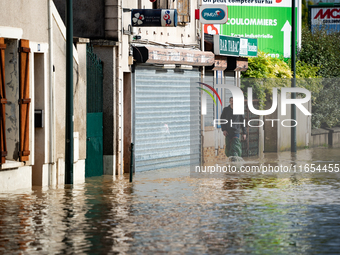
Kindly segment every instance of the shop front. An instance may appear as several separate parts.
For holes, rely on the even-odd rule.
[[[201,80],[201,72],[199,67],[204,66],[210,66],[214,64],[214,54],[211,52],[204,52],[196,50],[176,49],[168,49],[152,46],[139,46],[134,48],[134,59],[137,61],[134,67],[132,99],[132,139],[135,146],[135,154],[134,161],[135,171],[143,171],[187,165],[194,161],[200,162],[201,152],[201,126],[200,103],[200,94],[199,89],[193,90],[192,84]]]

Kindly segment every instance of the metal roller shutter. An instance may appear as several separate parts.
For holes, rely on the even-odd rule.
[[[190,70],[164,69],[161,70],[153,68],[140,68],[136,67],[134,81],[135,87],[134,121],[135,171],[142,171],[181,166],[200,161],[200,105],[199,90],[190,85],[190,80],[194,78],[198,81],[200,74],[198,69]]]

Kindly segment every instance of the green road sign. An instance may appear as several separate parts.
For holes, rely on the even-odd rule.
[[[206,25],[205,31],[209,33],[214,34],[218,31],[220,35],[237,37],[258,38],[258,49],[274,57],[278,57],[282,56],[286,57],[290,57],[291,51],[291,0],[246,0],[218,0],[216,4],[224,1],[228,8],[228,20],[226,24]],[[298,42],[300,37],[301,31],[297,25],[297,32],[296,37]],[[205,0],[203,4],[212,4],[214,0]],[[298,13],[296,8],[297,18],[296,23],[299,24]]]

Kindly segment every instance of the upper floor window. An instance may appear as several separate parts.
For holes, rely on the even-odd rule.
[[[174,0],[157,0],[153,2],[153,9],[170,9],[170,7],[169,3],[173,1]]]

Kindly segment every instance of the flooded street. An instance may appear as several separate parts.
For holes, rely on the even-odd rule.
[[[42,188],[36,187],[32,190],[21,190],[14,193],[0,193],[0,254],[159,254],[163,253],[178,254],[338,254],[340,250],[340,181],[335,178],[233,178],[191,178],[188,166],[183,168],[159,170],[136,173],[132,185],[127,175],[115,181],[109,176],[88,178],[84,184],[72,187]],[[252,162],[300,163],[313,162],[326,162],[339,163],[340,149],[320,148],[312,150],[301,150],[293,159],[289,153],[267,154],[263,160],[248,159]]]

